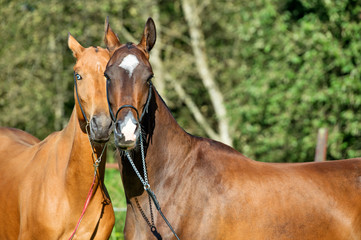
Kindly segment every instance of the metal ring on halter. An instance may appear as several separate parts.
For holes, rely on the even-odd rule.
[[[149,183],[148,183],[144,185],[144,190],[150,190],[150,186]]]

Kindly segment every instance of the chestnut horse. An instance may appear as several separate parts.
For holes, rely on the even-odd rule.
[[[107,82],[109,107],[115,121],[115,143],[120,152],[118,159],[127,201],[127,213],[124,233],[126,239],[174,239],[175,237],[152,204],[148,195],[150,187],[154,193],[164,214],[180,239],[310,239],[361,239],[361,159],[354,159],[314,163],[275,164],[259,162],[249,159],[230,147],[214,140],[192,136],[185,132],[177,123],[164,102],[151,83],[152,68],[148,60],[150,51],[155,43],[156,35],[154,22],[148,18],[140,44],[121,44],[111,28],[107,26],[105,41],[112,55],[105,71]],[[145,157],[145,164],[142,159],[142,150]]]
[[[108,239],[114,225],[114,214],[111,202],[104,184],[104,178],[106,154],[106,145],[112,130],[112,123],[108,110],[106,95],[106,83],[103,73],[110,56],[108,50],[97,47],[83,48],[69,33],[68,44],[77,60],[74,67],[75,97],[75,106],[67,126],[61,131],[53,133],[41,142],[31,135],[20,130],[8,128],[0,128],[0,173],[1,177],[0,186],[0,239],[96,239]],[[100,165],[96,171],[93,165],[96,161]],[[86,196],[92,190],[91,198]]]

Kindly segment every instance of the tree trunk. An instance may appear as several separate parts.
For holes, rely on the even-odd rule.
[[[53,78],[56,95],[55,97],[54,118],[54,129],[56,130],[60,130],[65,126],[64,123],[64,107],[65,97],[64,97],[66,90],[66,81],[62,81],[62,79],[60,79],[58,74],[54,74]],[[49,59],[51,60],[51,64],[52,72],[54,73],[61,72],[62,68],[62,54],[56,51],[56,41],[55,37],[53,33],[51,33],[48,40],[49,42]]]
[[[203,34],[201,30],[201,24],[200,19],[198,15],[197,7],[194,0],[182,0],[182,6],[185,17],[188,24],[191,40],[191,44],[195,59],[197,68],[203,83],[207,90],[210,96],[213,107],[217,118],[220,137],[221,137],[221,141],[228,145],[232,146],[232,140],[229,134],[228,120],[225,106],[223,96],[220,91],[208,66],[207,60],[207,56],[205,50],[205,43]]]
[[[161,94],[162,97],[166,102],[165,85],[167,82],[172,84],[175,91],[180,98],[186,105],[194,117],[197,122],[200,126],[210,138],[217,140],[222,140],[219,134],[217,134],[207,122],[205,117],[204,117],[199,109],[190,96],[186,94],[184,89],[181,84],[177,81],[169,74],[163,71],[163,62],[161,58],[161,50],[163,46],[162,41],[162,31],[160,22],[159,17],[159,10],[157,1],[149,0],[145,1],[146,6],[145,10],[143,14],[145,18],[151,16],[154,20],[156,24],[157,28],[157,39],[151,55],[150,60],[154,70],[155,76],[154,82],[157,87],[158,92]]]

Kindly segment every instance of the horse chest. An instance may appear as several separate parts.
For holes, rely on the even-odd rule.
[[[81,198],[75,195],[73,198],[71,193],[57,189],[49,189],[46,185],[37,189],[33,188],[31,193],[22,195],[20,205],[20,216],[19,239],[68,239],[72,234],[77,224],[79,218],[82,212],[86,194]],[[76,233],[77,239],[91,239],[92,236],[104,236],[102,237],[96,237],[93,239],[105,239],[110,235],[114,222],[114,214],[111,204],[104,201],[103,196],[100,191],[96,191],[93,196]]]

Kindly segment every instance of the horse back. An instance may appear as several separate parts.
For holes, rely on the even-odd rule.
[[[10,147],[13,145],[22,146],[20,145],[27,146],[31,146],[35,144],[40,142],[40,140],[32,135],[22,130],[13,128],[0,127],[0,138],[3,146]]]

